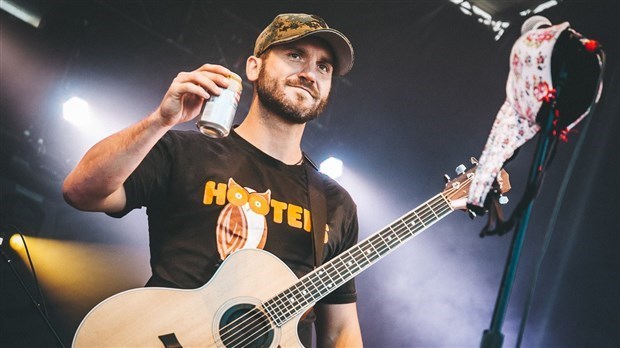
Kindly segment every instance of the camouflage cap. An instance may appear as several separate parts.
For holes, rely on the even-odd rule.
[[[336,62],[335,73],[340,76],[344,75],[350,71],[353,65],[354,57],[354,52],[351,43],[341,32],[330,28],[324,20],[318,16],[299,13],[291,13],[287,14],[280,14],[269,24],[257,38],[254,49],[254,56],[259,56],[274,45],[290,42],[309,36],[316,36],[326,41],[331,47],[335,55]]]

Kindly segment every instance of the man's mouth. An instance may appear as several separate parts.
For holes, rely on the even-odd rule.
[[[302,85],[296,84],[292,84],[289,86],[301,89],[307,92],[309,95],[315,99],[317,98],[317,93],[309,88],[306,87]]]

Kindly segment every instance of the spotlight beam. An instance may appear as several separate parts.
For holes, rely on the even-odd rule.
[[[0,253],[4,259],[7,263],[12,272],[17,279],[20,285],[29,298],[51,332],[58,343],[60,347],[65,347],[57,332],[54,328],[49,320],[48,316],[43,312],[41,304],[39,303],[28,289],[23,279],[14,267],[12,260],[4,251],[2,247],[3,238],[0,238]],[[8,239],[11,240],[19,234],[15,234]]]

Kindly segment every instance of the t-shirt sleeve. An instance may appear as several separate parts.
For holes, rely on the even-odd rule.
[[[134,209],[146,206],[153,206],[157,202],[161,202],[167,191],[167,184],[169,179],[170,173],[171,160],[173,155],[174,141],[170,133],[166,133],[149,152],[145,158],[123,184],[126,196],[126,204],[124,209],[118,212],[112,213],[108,213],[109,216],[119,218],[124,216]]]
[[[340,202],[340,208],[345,207],[342,232],[341,239],[336,251],[330,258],[333,258],[357,244],[358,238],[358,229],[359,229],[357,213],[357,207],[346,191],[341,188],[344,192]],[[318,302],[325,304],[342,304],[356,302],[357,300],[357,296],[355,284],[355,279],[353,278],[347,282]],[[328,202],[328,209],[331,209],[330,205]]]

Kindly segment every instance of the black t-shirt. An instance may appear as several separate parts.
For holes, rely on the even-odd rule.
[[[261,248],[277,256],[299,277],[311,271],[314,265],[306,173],[304,165],[287,165],[267,155],[232,131],[228,137],[217,139],[207,137],[196,131],[169,131],[155,146],[124,184],[127,198],[126,209],[111,216],[121,217],[136,208],[147,207],[149,226],[152,276],[146,285],[182,288],[196,288],[205,284],[213,275],[224,258],[237,248]],[[327,205],[327,233],[324,251],[324,262],[357,243],[358,231],[356,206],[347,192],[330,177],[321,174],[324,183]],[[320,301],[324,303],[350,303],[356,301],[355,285],[352,279]]]

